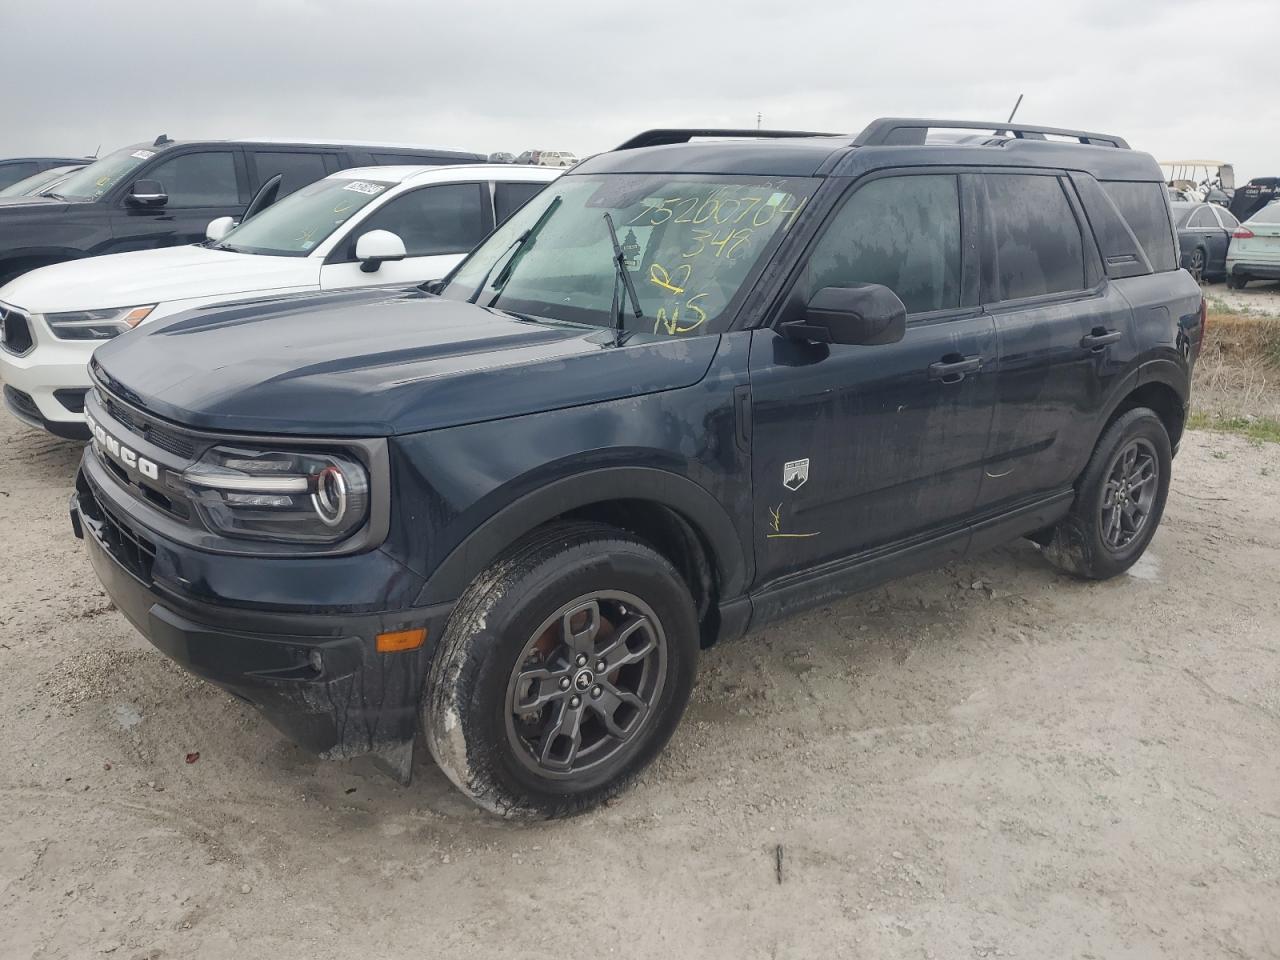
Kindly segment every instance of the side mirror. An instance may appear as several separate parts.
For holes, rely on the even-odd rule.
[[[384,230],[374,230],[360,236],[356,242],[355,257],[361,264],[361,271],[368,273],[376,272],[383,262],[404,260],[406,256],[406,249],[401,238],[395,234]]]
[[[168,197],[161,183],[155,180],[140,179],[134,183],[126,200],[132,205],[146,207],[162,207],[167,203]]]
[[[209,242],[217,242],[223,239],[236,225],[236,221],[231,216],[224,216],[211,221],[206,228],[206,237]]]
[[[802,319],[781,324],[780,332],[792,340],[849,345],[881,345],[899,342],[905,336],[906,309],[899,297],[887,287],[876,284],[859,284],[847,287],[825,287],[816,292],[807,305]]]

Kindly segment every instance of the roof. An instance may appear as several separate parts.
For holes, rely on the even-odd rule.
[[[340,150],[345,149],[403,151],[448,158],[456,158],[463,161],[485,161],[485,155],[475,152],[451,150],[430,146],[385,142],[320,140],[312,139],[282,138],[278,139],[268,138],[216,139],[170,140],[158,145],[153,142],[139,142],[121,148],[127,150],[145,149],[151,151],[169,150],[175,147],[208,144],[251,146],[273,145],[285,147],[318,147]]]
[[[854,177],[874,169],[898,166],[1021,166],[1088,172],[1098,179],[1164,182],[1164,175],[1150,155],[1129,149],[1127,142],[1118,136],[1085,131],[1007,123],[883,117],[872,122],[858,134],[816,134],[802,131],[698,130],[658,129],[639,134],[614,151],[586,160],[574,170],[575,175],[608,172],[643,173],[699,173],[729,175]]]

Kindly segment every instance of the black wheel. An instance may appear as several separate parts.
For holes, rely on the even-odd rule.
[[[1124,572],[1142,555],[1154,534],[1162,515],[1170,482],[1171,448],[1168,435],[1160,418],[1148,408],[1136,408],[1123,414],[1103,433],[1077,486],[1076,498],[1070,513],[1053,530],[1044,549],[1045,556],[1059,568],[1082,578],[1106,579]]]
[[[1226,275],[1226,283],[1229,289],[1238,290],[1244,289],[1248,281],[1247,277],[1238,274],[1230,273]]]
[[[1190,262],[1189,270],[1193,277],[1199,282],[1203,282],[1205,278],[1206,256],[1204,248],[1198,246],[1193,252]]]
[[[618,792],[660,752],[677,725],[687,703],[696,669],[699,632],[690,590],[672,565],[655,550],[623,531],[600,524],[574,523],[549,526],[517,544],[472,583],[453,612],[427,680],[422,716],[426,738],[435,759],[452,781],[484,809],[506,816],[557,817],[586,810]]]

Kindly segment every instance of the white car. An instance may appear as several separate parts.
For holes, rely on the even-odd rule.
[[[1249,281],[1261,279],[1280,280],[1280,200],[1276,200],[1261,208],[1234,230],[1226,258],[1226,277],[1228,286],[1233,289],[1243,289]]]
[[[88,438],[82,411],[89,380],[87,365],[96,345],[136,326],[197,307],[296,293],[374,285],[411,284],[442,278],[490,231],[561,173],[550,168],[476,164],[452,166],[384,166],[343,170],[293,193],[237,226],[229,217],[213,221],[204,244],[123,253],[55,264],[22,275],[0,289],[0,373],[6,406],[20,421],[68,438]]]

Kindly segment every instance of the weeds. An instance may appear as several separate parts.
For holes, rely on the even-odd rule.
[[[1214,312],[1209,315],[1205,340],[1195,370],[1193,392],[1193,410],[1188,427],[1235,433],[1259,441],[1280,442],[1280,318],[1247,313],[1239,310],[1221,310],[1216,300]]]

